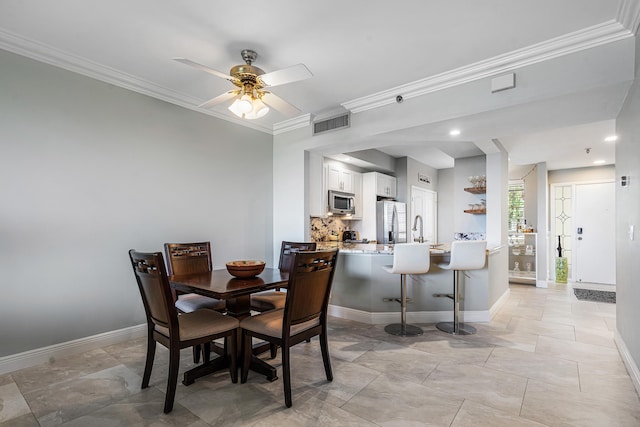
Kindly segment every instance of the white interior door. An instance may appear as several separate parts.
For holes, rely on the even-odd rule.
[[[574,275],[576,282],[589,282],[607,284],[615,284],[615,185],[612,181],[608,183],[580,184],[575,186],[574,257]]]
[[[437,242],[437,192],[415,186],[411,186],[411,208],[409,229],[412,230],[417,215],[421,216],[423,220],[423,235],[425,241],[433,244]],[[419,230],[415,231],[411,231],[412,241],[419,237]]]

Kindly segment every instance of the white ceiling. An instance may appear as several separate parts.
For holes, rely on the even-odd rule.
[[[184,57],[226,73],[234,65],[241,64],[240,50],[250,48],[259,52],[255,65],[268,72],[303,62],[313,73],[313,78],[273,88],[272,92],[314,117],[355,105],[354,101],[372,99],[377,94],[428,79],[451,76],[497,58],[517,58],[520,52],[549,42],[574,46],[586,39],[576,34],[611,31],[611,43],[634,35],[640,13],[637,0],[457,0],[409,0],[393,3],[383,0],[326,0],[319,2],[287,0],[256,1],[248,0],[236,4],[201,0],[178,2],[171,0],[102,1],[96,0],[3,0],[0,4],[0,48],[15,52],[196,110],[197,105],[233,88],[230,82],[170,60],[174,57]],[[403,129],[386,136],[390,143],[375,147],[392,156],[408,155],[437,168],[452,166],[453,159],[481,153],[474,143],[477,138],[495,137],[507,148],[514,165],[547,161],[549,169],[591,166],[596,157],[614,164],[614,145],[601,140],[615,130],[615,114],[621,106],[627,86],[608,82],[605,66],[601,86],[608,89],[598,94],[603,108],[583,108],[584,97],[575,96],[575,108],[566,108],[567,114],[547,114],[556,106],[541,102],[485,112],[470,113],[450,123],[439,123],[436,128],[451,124],[465,129],[457,144],[433,134],[434,126]],[[275,124],[290,119],[275,111],[256,121],[239,121],[226,109],[227,103],[202,112],[271,133]],[[509,123],[486,132],[486,123]],[[584,148],[592,148],[591,155],[583,155]],[[601,36],[598,44],[609,43]],[[620,48],[620,56],[629,52]]]

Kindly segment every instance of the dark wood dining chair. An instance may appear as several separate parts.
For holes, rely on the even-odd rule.
[[[251,295],[251,309],[255,311],[262,312],[280,308],[284,308],[286,297],[286,293],[277,289],[274,291],[267,291],[256,293]],[[315,251],[317,246],[316,242],[294,242],[282,241],[278,268],[284,271],[289,271],[289,266],[295,253],[301,251]]]
[[[210,242],[195,242],[193,243],[165,243],[164,247],[167,264],[168,275],[186,275],[207,272],[212,270],[212,259]],[[172,289],[175,301],[176,308],[183,313],[188,313],[200,309],[209,309],[223,312],[226,307],[225,301],[192,293],[177,293]],[[201,346],[195,346],[193,352],[194,363],[199,363]],[[205,347],[206,352],[210,347],[208,343]]]
[[[251,305],[251,309],[255,311],[262,312],[271,310],[284,308],[286,297],[286,293],[277,289],[272,291],[268,291],[252,294],[250,297]],[[301,251],[315,251],[317,247],[316,242],[296,242],[282,241],[278,267],[282,271],[289,271],[289,267],[295,253]],[[277,346],[273,343],[270,347],[270,355],[273,360],[277,355]],[[310,342],[309,338],[306,342]]]
[[[300,252],[294,253],[290,266],[285,305],[283,309],[276,309],[243,319],[240,324],[242,333],[242,347],[243,361],[241,373],[241,382],[246,383],[252,355],[251,350],[252,336],[276,344],[282,348],[282,366],[285,403],[287,407],[292,407],[292,400],[290,370],[290,347],[317,335],[319,338],[324,367],[327,380],[332,381],[333,377],[329,354],[327,332],[327,311],[337,258],[338,250],[330,251]]]
[[[170,353],[168,377],[164,408],[165,414],[173,409],[179,366],[180,350],[200,344],[209,343],[214,339],[225,338],[231,351],[222,357],[230,357],[230,374],[233,383],[237,382],[236,339],[239,323],[237,319],[212,310],[200,309],[188,313],[178,314],[174,301],[161,252],[143,253],[130,250],[129,255],[145,310],[148,330],[147,352],[142,384],[143,389],[148,387],[154,359],[157,342],[168,348]],[[205,363],[209,361],[209,354],[205,353],[203,358]]]

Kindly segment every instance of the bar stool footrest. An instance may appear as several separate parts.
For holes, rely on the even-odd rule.
[[[399,303],[402,304],[402,302],[400,298],[383,298],[383,302],[392,302],[394,301]],[[408,303],[412,303],[414,299],[410,298],[406,298],[406,302]]]
[[[442,297],[446,297],[451,299],[454,300],[455,298],[453,294],[434,294],[431,296],[439,298]]]

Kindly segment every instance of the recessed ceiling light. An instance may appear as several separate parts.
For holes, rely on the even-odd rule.
[[[460,135],[461,131],[457,129],[454,129],[449,132],[449,134],[452,136],[456,136]]]
[[[617,140],[618,138],[618,136],[616,135],[612,135],[605,138],[604,141],[608,142],[612,142]]]
[[[593,164],[598,165],[604,164],[607,162],[604,160],[597,160],[593,162]]]

